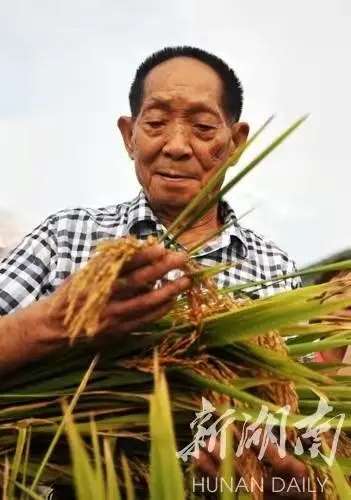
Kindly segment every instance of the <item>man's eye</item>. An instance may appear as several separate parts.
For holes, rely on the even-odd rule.
[[[211,126],[212,125],[197,123],[199,124],[195,124],[195,126],[198,130],[202,132],[206,132],[211,131],[215,129],[215,127]]]
[[[157,129],[163,126],[165,122],[157,120],[153,120],[151,121],[147,121],[147,125],[151,127],[152,128]]]

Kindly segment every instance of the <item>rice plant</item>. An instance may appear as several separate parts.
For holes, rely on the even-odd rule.
[[[256,422],[263,407],[275,415],[284,407],[289,407],[285,428],[286,441],[291,450],[300,442],[303,431],[298,424],[316,411],[321,400],[329,403],[331,410],[321,421],[325,426],[320,441],[325,454],[331,449],[334,437],[338,433],[337,457],[330,466],[309,454],[303,445],[298,459],[307,465],[311,481],[323,480],[325,499],[350,498],[351,444],[348,434],[351,424],[351,377],[333,375],[338,366],[319,363],[301,363],[301,355],[351,344],[351,321],[335,313],[351,306],[351,275],[346,274],[336,280],[253,301],[247,294],[269,283],[250,283],[218,291],[212,278],[223,266],[201,269],[192,260],[194,249],[190,249],[186,272],[193,280],[193,288],[178,300],[171,312],[143,330],[124,337],[122,341],[99,347],[90,339],[101,329],[101,313],[121,279],[119,273],[126,261],[144,246],[154,244],[153,240],[142,242],[128,238],[114,242],[103,242],[90,262],[72,278],[56,305],[69,334],[72,346],[26,366],[0,382],[0,481],[4,499],[46,498],[49,487],[71,487],[73,498],[110,500],[142,498],[180,500],[202,496],[191,487],[198,474],[194,461],[177,459],[177,451],[184,449],[195,437],[189,426],[206,401],[212,405],[218,418],[235,410],[235,420],[228,426],[225,457],[219,466],[219,474],[226,479],[235,478],[236,485],[242,477],[249,483],[253,477],[258,485],[269,473],[269,468],[252,449],[245,448],[239,459],[233,452],[241,442],[246,423]],[[292,125],[219,190],[215,188],[267,124],[227,162],[177,219],[162,238],[167,245],[175,246],[177,238],[303,123],[303,118]],[[351,260],[301,271],[299,275],[312,275],[321,271],[351,268]],[[263,493],[257,486],[249,493],[253,499],[263,499]],[[232,498],[226,489],[217,493],[223,499]],[[345,413],[340,434],[337,416]]]

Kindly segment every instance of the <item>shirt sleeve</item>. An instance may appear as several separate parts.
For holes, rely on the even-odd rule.
[[[287,278],[285,281],[285,287],[286,291],[296,289],[301,287],[302,283],[301,279],[298,275],[297,277]],[[288,275],[293,274],[297,272],[297,269],[296,265],[294,261],[290,259],[288,259],[286,269],[284,273],[284,274]]]
[[[280,254],[279,272],[272,272],[272,276],[273,280],[267,284],[259,287],[257,293],[258,297],[265,298],[273,295],[279,293],[286,292],[302,287],[301,277],[295,277],[291,278],[289,277],[285,277],[298,272],[294,261],[285,254]]]
[[[13,312],[19,308],[25,307],[37,300],[47,291],[51,273],[56,269],[57,253],[57,242],[55,230],[55,217],[51,216],[42,223],[23,239],[21,243],[4,258],[0,263],[0,316],[8,314]]]

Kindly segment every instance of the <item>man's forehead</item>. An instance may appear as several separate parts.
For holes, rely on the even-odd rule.
[[[167,111],[171,111],[173,108],[186,107],[188,111],[193,113],[200,112],[207,112],[217,114],[220,110],[217,100],[205,93],[202,95],[198,95],[194,99],[194,95],[185,91],[174,90],[170,92],[156,92],[145,97],[143,103],[143,111],[146,111],[150,109],[159,109]]]
[[[187,57],[177,57],[161,63],[151,70],[145,79],[143,92],[145,101],[152,98],[162,99],[168,101],[182,96],[188,100],[194,100],[196,95],[196,101],[206,102],[208,105],[220,102],[222,94],[222,82],[220,77],[211,67],[204,63],[193,58]]]
[[[145,79],[143,93],[143,109],[154,107],[158,107],[166,109],[178,104],[190,108],[218,112],[221,106],[222,100],[222,83],[221,79],[214,69],[202,62],[190,57],[175,57],[156,66],[150,72]]]

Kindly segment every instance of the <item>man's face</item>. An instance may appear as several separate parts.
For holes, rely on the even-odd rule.
[[[134,158],[137,177],[145,192],[153,208],[176,210],[182,209],[195,196],[241,141],[246,139],[248,128],[245,124],[231,124],[226,116],[222,106],[222,83],[220,78],[212,68],[194,58],[178,57],[165,62],[155,67],[148,75],[144,84],[144,97],[140,111],[135,120],[122,117],[118,122],[129,153]]]

